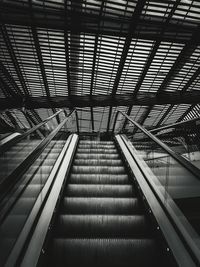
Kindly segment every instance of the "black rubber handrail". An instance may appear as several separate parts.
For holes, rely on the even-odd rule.
[[[177,259],[183,263],[176,266],[199,266],[200,259],[198,239],[198,235],[191,227],[190,223],[185,220],[183,221],[184,216],[174,201],[169,195],[162,191],[160,187],[153,178],[154,176],[153,172],[149,169],[144,160],[137,155],[137,151],[131,143],[126,135],[117,135],[116,138],[118,143],[121,142],[127,148],[128,152],[123,152],[129,165],[132,170],[132,172],[135,176],[137,182],[140,186],[141,190],[145,196],[149,206],[154,209],[153,213],[159,226],[164,233],[166,240],[170,241],[169,245],[173,245],[169,247]],[[186,259],[188,259],[185,253],[189,253],[192,260],[198,263],[198,265],[195,264],[191,265],[185,262]],[[181,243],[179,241],[179,245],[183,244],[186,249],[184,253],[183,247],[177,246],[177,240],[176,234],[179,236]],[[163,215],[167,217],[171,225],[170,228],[166,225],[167,220],[163,218]],[[157,199],[160,206],[161,206],[161,210],[158,209],[157,204],[154,198],[151,194]],[[170,229],[172,225],[176,233],[173,234]],[[133,164],[130,165],[130,157],[134,162]],[[148,186],[143,183],[143,178],[147,182]],[[167,198],[167,205],[163,198],[163,197]],[[192,240],[194,236],[197,240]],[[164,214],[162,215],[160,214],[164,212]],[[182,222],[180,222],[180,217],[181,219]],[[136,169],[134,164],[136,164]],[[173,250],[176,249],[176,252]],[[137,167],[139,171],[138,173]]]
[[[147,136],[152,140],[159,146],[167,153],[173,158],[179,162],[179,163],[193,174],[199,179],[200,179],[200,171],[197,167],[181,156],[172,150],[165,144],[159,139],[149,131],[147,130],[138,123],[131,119],[128,115],[123,112],[118,110],[116,114],[113,126],[112,132],[114,133],[117,120],[119,113],[121,113],[128,121],[134,125],[139,129]]]
[[[76,109],[74,109],[50,134],[43,140],[35,148],[24,160],[8,177],[6,177],[0,185],[0,204],[1,210],[0,221],[2,221],[3,220],[10,209],[14,202],[9,205],[9,209],[8,207],[4,208],[5,205],[8,206],[5,201],[6,201],[8,194],[13,190],[13,186],[18,182],[20,181],[20,179],[23,175],[38,157],[44,150],[51,141],[57,134],[60,130],[67,122],[73,113],[77,114],[77,113]],[[77,132],[79,132],[78,123],[77,124]],[[78,119],[78,115],[76,115],[76,119]]]
[[[6,151],[12,146],[16,144],[27,137],[28,136],[32,134],[32,133],[40,128],[44,125],[49,121],[55,117],[63,111],[64,110],[60,110],[51,116],[47,118],[40,123],[36,125],[21,135],[11,140],[5,144],[3,144],[0,148],[0,154],[5,152]]]

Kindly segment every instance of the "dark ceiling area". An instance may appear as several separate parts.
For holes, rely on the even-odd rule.
[[[127,113],[134,120],[148,128],[153,128],[198,117],[200,108],[200,2],[189,0],[165,0],[161,1],[135,0],[128,1],[124,0],[78,0],[74,1],[64,0],[0,0],[0,120],[10,126],[17,128],[30,127],[30,121],[37,123],[63,108],[68,112],[76,106],[78,112],[81,131],[87,132],[96,131],[109,131],[112,127],[116,111],[120,110]]]

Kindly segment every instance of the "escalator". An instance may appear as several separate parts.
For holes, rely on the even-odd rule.
[[[171,261],[169,265],[169,261],[156,238],[155,231],[132,179],[127,170],[113,141],[82,141],[79,142],[77,151],[74,159],[69,178],[63,191],[63,195],[58,209],[57,216],[53,229],[53,233],[47,249],[45,260],[38,264],[42,266],[107,266],[174,266]]]
[[[71,138],[65,128],[66,124],[71,118],[73,111],[63,119],[61,123],[46,136],[40,135],[43,139],[39,140],[33,140],[29,137],[35,137],[34,132],[42,128],[46,123],[63,111],[59,111],[52,116],[48,118],[28,131],[22,136],[5,146],[1,152],[5,151],[0,159],[2,169],[1,172],[3,178],[0,184],[1,193],[0,202],[0,266],[19,266],[19,261],[21,253],[27,244],[29,236],[40,213],[43,204],[50,191],[58,170],[68,147]]]
[[[48,266],[88,266],[106,267],[133,266],[171,266],[192,267],[199,266],[200,258],[199,236],[184,215],[187,208],[189,198],[196,190],[197,194],[194,198],[196,202],[199,192],[197,186],[199,182],[197,178],[199,170],[195,170],[193,166],[178,156],[135,122],[129,119],[140,131],[140,141],[141,133],[145,135],[145,143],[140,142],[134,146],[127,136],[120,134],[114,135],[114,141],[100,141],[80,140],[77,134],[70,134],[66,141],[54,140],[55,136],[59,136],[60,131],[69,119],[69,115],[42,143],[38,157],[25,173],[20,181],[20,185],[16,183],[16,191],[21,191],[0,227],[0,248],[3,253],[0,257],[0,266],[19,266],[23,267]],[[177,199],[183,200],[188,193],[185,203],[178,203]],[[147,145],[151,147],[151,151],[143,150]],[[178,208],[184,204],[184,210]],[[176,174],[172,172],[176,166]],[[16,227],[12,228],[15,220]],[[12,200],[14,193],[8,201]],[[188,184],[183,183],[186,179]],[[190,206],[187,211],[191,212]]]
[[[0,249],[1,253],[0,258],[0,266],[4,266],[5,262],[9,262],[9,258],[11,254],[12,249],[15,244],[32,209],[40,193],[45,185],[53,167],[66,141],[64,140],[52,140],[39,157],[23,176],[19,186],[17,186],[16,190],[21,191],[19,198],[14,199],[14,205],[9,213],[2,222],[0,226]],[[18,147],[17,151],[23,153],[24,149],[21,144],[14,147]],[[12,202],[15,195],[13,194],[12,198],[8,199],[6,203],[3,208],[4,210],[12,199]],[[29,149],[29,147],[26,143],[26,149]],[[10,150],[14,153],[14,149]],[[31,142],[30,146],[34,145]],[[21,151],[19,147],[23,149]],[[9,151],[10,155],[12,153]]]
[[[200,235],[200,181],[192,173],[185,169],[180,164],[173,160],[169,158],[167,154],[164,156],[156,158],[144,158],[145,152],[139,151],[140,155],[143,154],[142,158],[144,159],[148,166],[152,169],[158,180],[157,183],[158,185],[160,182],[160,187],[165,188],[170,195],[198,234]]]

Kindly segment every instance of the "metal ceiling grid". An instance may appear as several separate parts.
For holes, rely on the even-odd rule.
[[[56,112],[56,107],[65,107],[72,108],[78,106],[84,131],[105,131],[111,129],[114,115],[117,110],[114,106],[119,105],[140,123],[150,127],[154,127],[184,119],[188,111],[191,116],[195,116],[194,111],[200,98],[199,92],[200,62],[200,47],[199,28],[200,1],[187,0],[172,0],[162,1],[152,0],[130,1],[126,0],[110,1],[81,0],[75,1],[47,0],[0,0],[1,29],[0,44],[1,48],[0,57],[0,96],[1,106],[5,106],[6,101],[13,108],[25,105],[29,109],[45,107]]]
[[[190,105],[185,104],[182,104],[178,105],[174,105],[170,111],[168,113],[163,120],[162,124],[164,125],[171,124],[177,122],[178,118],[179,118],[183,115],[185,111],[188,107]]]
[[[38,29],[36,33],[37,34],[42,58],[44,70],[46,74],[47,84],[48,82],[48,88],[50,96],[56,96],[61,94],[65,96],[67,93],[67,76],[66,61],[65,54],[64,31],[57,31],[42,29]]]
[[[146,41],[137,39],[132,39],[128,53],[126,59],[123,69],[120,81],[119,82],[117,93],[133,93],[136,86],[138,82],[146,63],[152,49],[153,45],[153,41]]]
[[[124,38],[117,37],[99,36],[99,42],[97,46],[96,63],[94,71],[94,73],[93,94],[97,95],[98,94],[108,94],[112,92],[112,88],[113,88],[119,65],[123,47],[124,45]]]

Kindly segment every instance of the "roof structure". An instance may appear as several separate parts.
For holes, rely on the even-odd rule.
[[[0,116],[10,125],[21,127],[29,127],[31,123],[36,123],[56,112],[60,108],[65,108],[68,113],[72,108],[77,107],[80,121],[81,131],[109,131],[112,126],[117,109],[124,111],[135,120],[149,129],[199,116],[200,100],[200,1],[182,0],[92,0],[0,0]]]

